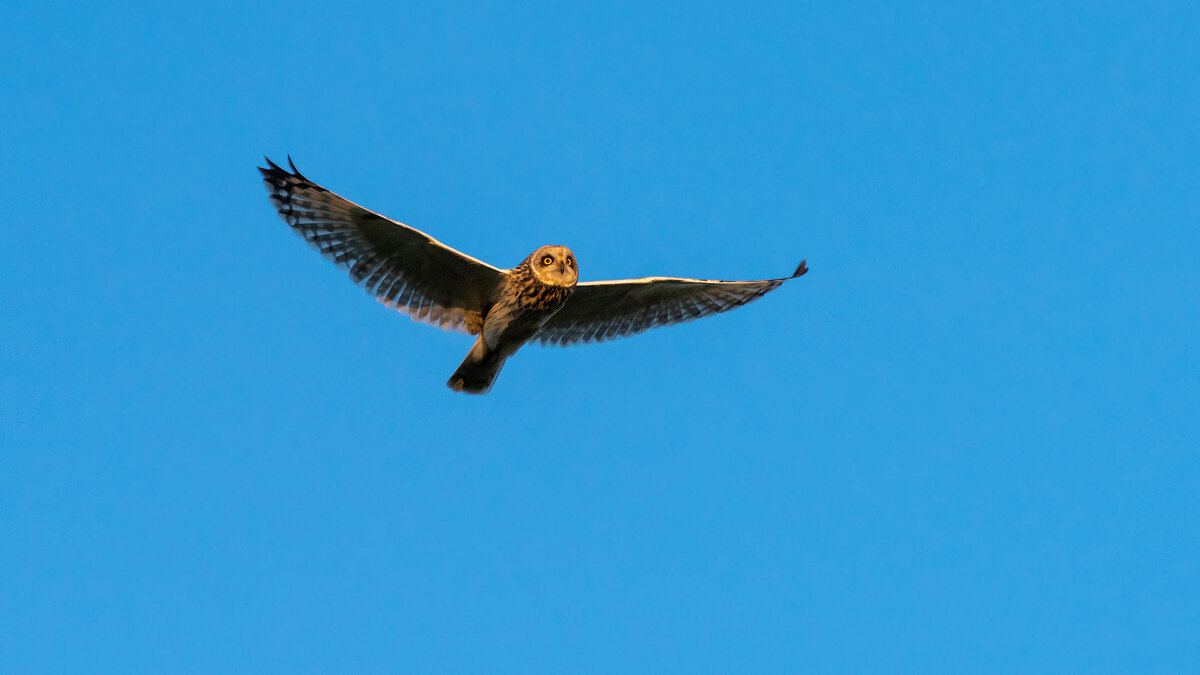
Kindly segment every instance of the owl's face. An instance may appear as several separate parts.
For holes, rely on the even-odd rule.
[[[543,283],[549,285],[567,287],[573,287],[578,279],[578,268],[574,255],[567,247],[558,245],[548,245],[540,248],[531,255],[529,261],[531,270],[536,278]]]

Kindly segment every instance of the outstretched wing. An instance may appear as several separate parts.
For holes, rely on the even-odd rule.
[[[747,303],[782,285],[785,281],[805,274],[808,270],[803,260],[790,278],[754,281],[719,281],[658,277],[628,280],[579,283],[564,306],[550,318],[535,337],[543,344],[557,345],[606,340],[632,335],[654,327],[674,324],[729,310]]]
[[[289,158],[290,172],[267,160],[268,168],[260,168],[272,202],[288,225],[324,256],[349,271],[350,277],[385,304],[410,316],[445,328],[475,334],[480,331],[483,317],[503,286],[507,272],[456,251],[419,231],[361,207],[325,189],[301,175]]]

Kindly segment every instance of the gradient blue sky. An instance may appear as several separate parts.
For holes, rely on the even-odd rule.
[[[1200,649],[1200,272],[1200,12],[1194,3],[1037,3],[1001,3],[450,3],[309,4],[8,2],[0,12],[0,182],[6,238],[0,292],[0,672],[1180,672],[1194,668]],[[458,396],[443,385],[472,340],[411,322],[381,307],[291,234],[270,208],[255,165],[290,153],[313,180],[498,266],[512,266],[543,242],[571,245],[586,279],[665,275],[753,279],[787,274],[806,257],[812,273],[733,313],[605,345],[521,351],[487,397]]]

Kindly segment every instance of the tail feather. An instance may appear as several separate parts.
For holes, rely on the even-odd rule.
[[[482,394],[489,391],[507,359],[494,350],[488,348],[481,334],[460,365],[447,381],[447,386],[456,391],[474,394]]]

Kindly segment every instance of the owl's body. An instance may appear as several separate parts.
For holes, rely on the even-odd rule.
[[[506,360],[530,340],[559,345],[610,339],[731,309],[753,300],[808,271],[803,260],[791,277],[758,281],[721,281],[659,277],[613,281],[578,283],[578,266],[572,252],[564,246],[542,246],[513,269],[502,270],[453,250],[419,231],[362,208],[308,180],[291,165],[291,173],[267,160],[268,168],[260,168],[272,200],[284,220],[327,258],[348,269],[351,277],[388,306],[421,321],[479,336],[461,364],[446,383],[452,390],[483,394],[490,389]]]
[[[482,393],[488,390],[508,358],[539,332],[547,321],[564,305],[575,286],[578,276],[573,254],[564,246],[543,246],[510,271],[499,301],[488,310],[480,334],[471,350],[447,383],[452,389],[469,393]]]

